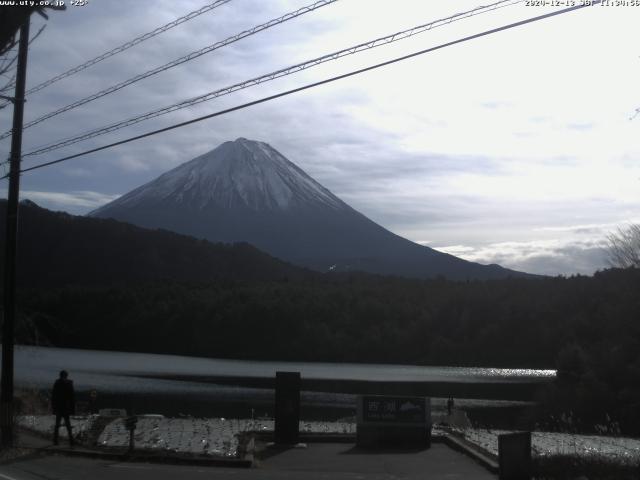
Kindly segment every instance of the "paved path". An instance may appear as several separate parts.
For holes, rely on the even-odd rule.
[[[256,468],[250,469],[189,466],[118,462],[52,455],[29,458],[0,466],[0,480],[84,480],[88,478],[98,480],[159,480],[180,478],[185,480],[211,478],[216,479],[261,480],[307,480],[374,480],[407,479],[449,480],[456,479],[481,480],[496,480],[494,476],[467,457],[441,444],[434,444],[431,449],[404,453],[390,452],[373,454],[358,451],[350,444],[310,444],[307,449],[297,449],[275,452]]]
[[[287,478],[305,478],[311,476],[316,478],[383,479],[395,478],[436,480],[449,479],[489,480],[497,478],[474,461],[442,444],[436,443],[430,449],[403,452],[391,451],[374,453],[357,449],[351,444],[337,444],[316,443],[308,445],[308,449],[291,449],[275,455],[265,460],[260,467],[266,472],[277,471],[281,474],[288,473]]]

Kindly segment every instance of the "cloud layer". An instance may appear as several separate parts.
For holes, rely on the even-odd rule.
[[[572,241],[551,240],[547,241],[513,242],[496,243],[478,247],[459,245],[436,248],[439,250],[468,260],[485,264],[498,264],[513,269],[537,274],[554,276],[559,275],[582,274],[588,275],[607,266],[607,257],[606,244],[601,240],[578,240]]]

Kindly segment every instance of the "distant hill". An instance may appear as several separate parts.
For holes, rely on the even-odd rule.
[[[245,243],[232,244],[217,244],[162,230],[148,230],[118,221],[76,216],[41,208],[32,202],[26,201],[21,203],[19,220],[18,285],[26,287],[59,286],[73,284],[108,284],[128,282],[151,281],[167,279],[181,281],[208,281],[221,279],[240,280],[276,280],[286,278],[301,278],[312,273],[272,257]],[[4,252],[6,201],[0,201],[0,252]]]
[[[385,229],[349,206],[266,143],[240,138],[232,142],[226,142],[209,152],[183,164],[91,213],[92,217],[113,218],[149,228],[163,228],[200,238],[224,242],[245,241],[270,254],[289,262],[321,271],[361,271],[379,274],[423,278],[444,277],[457,280],[505,278],[528,275],[495,265],[483,265],[467,261],[412,242]]]

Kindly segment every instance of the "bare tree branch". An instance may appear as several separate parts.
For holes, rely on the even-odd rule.
[[[13,56],[5,59],[1,59],[2,63],[0,66],[0,74],[1,74],[5,75],[12,67],[16,62],[17,60],[17,54]]]
[[[1,49],[0,50],[0,56],[4,55],[9,51],[14,48],[17,44],[16,40],[15,39],[15,34],[14,36],[10,42]]]
[[[45,29],[47,25],[45,24],[41,26],[36,34],[32,36],[30,40],[29,41],[29,45],[31,45],[42,33]]]
[[[607,247],[609,259],[609,263],[612,267],[621,268],[640,268],[640,224],[630,224],[629,226],[618,228],[616,232],[612,233],[607,236]]]
[[[0,52],[0,75],[8,80],[0,87],[0,95],[7,97],[11,97],[15,86],[15,72],[9,73],[12,69],[17,61],[18,56],[16,51],[13,50],[16,45],[15,38]],[[42,25],[36,33],[30,38],[29,43],[30,44],[36,40],[42,33],[45,29],[47,25]],[[0,111],[12,103],[3,99],[0,105]]]

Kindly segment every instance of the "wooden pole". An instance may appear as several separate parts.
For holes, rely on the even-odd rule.
[[[13,447],[13,429],[14,345],[14,329],[16,313],[15,295],[16,291],[16,268],[19,191],[22,136],[27,59],[30,23],[28,18],[20,30],[16,81],[13,116],[13,126],[10,159],[10,165],[8,199],[6,213],[6,232],[4,266],[4,293],[3,297],[4,315],[2,330],[2,359],[0,389],[0,439],[3,447]]]

